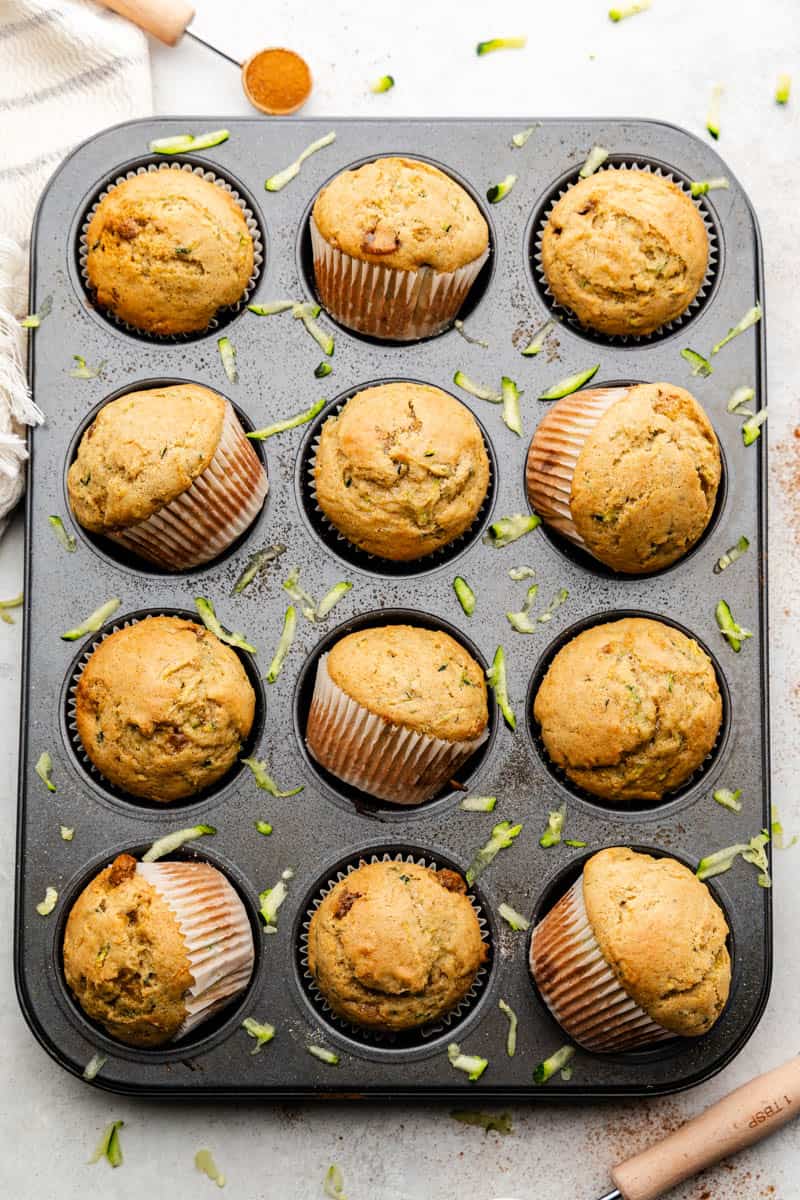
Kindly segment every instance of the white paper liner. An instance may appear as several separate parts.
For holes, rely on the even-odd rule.
[[[300,931],[300,959],[304,981],[315,1002],[330,1022],[351,1036],[355,1035],[363,1041],[390,1045],[400,1038],[407,1038],[411,1035],[423,1042],[438,1036],[465,1014],[481,991],[488,977],[490,962],[485,962],[479,967],[470,989],[454,1008],[428,1024],[401,1031],[386,1032],[352,1024],[333,1011],[317,984],[308,964],[308,935],[311,919],[325,897],[336,885],[365,863],[390,862],[406,862],[438,870],[437,862],[429,858],[401,852],[371,854],[368,859],[362,856],[338,871],[322,885],[305,914]],[[482,940],[490,946],[490,935],[487,921],[477,898],[468,890],[466,895],[477,917]]]
[[[252,929],[244,906],[236,891],[220,871],[206,863],[167,862],[137,863],[136,870],[166,901],[178,924],[189,960],[193,983],[185,997],[186,1017],[170,1041],[177,1040],[211,1017],[247,987],[253,972],[255,958]]]
[[[540,422],[532,438],[526,462],[526,485],[529,502],[536,513],[552,528],[582,549],[587,550],[584,540],[573,523],[570,504],[572,483],[578,459],[587,438],[608,409],[630,390],[627,386],[579,391],[558,401]]]
[[[452,272],[440,272],[430,267],[421,267],[412,272],[355,258],[332,246],[320,233],[312,216],[309,220],[316,284],[322,306],[340,324],[364,334],[390,341],[411,341],[439,334],[453,322],[489,255],[489,247],[474,260]]]
[[[450,741],[426,735],[388,721],[356,702],[334,683],[329,674],[326,654],[319,659],[306,732],[306,744],[313,758],[322,766],[341,780],[379,799],[405,806],[420,804],[434,796],[489,737],[488,724],[479,737],[462,741]]]
[[[612,345],[641,345],[660,338],[676,330],[695,314],[711,290],[719,265],[719,252],[716,232],[708,210],[697,197],[693,197],[685,182],[680,178],[644,160],[631,160],[620,163],[604,163],[600,170],[640,170],[663,178],[675,184],[694,205],[702,218],[708,239],[708,258],[705,276],[695,297],[682,313],[647,334],[612,335],[583,324],[572,310],[560,304],[550,290],[542,262],[541,244],[544,231],[555,204],[580,180],[577,171],[553,198],[541,218],[535,236],[533,264],[537,282],[553,311],[560,320],[583,333]]]
[[[137,555],[164,568],[175,570],[185,570],[209,561],[223,553],[253,522],[262,508],[269,486],[267,474],[257,453],[245,433],[230,402],[226,401],[219,445],[209,465],[188,489],[142,522],[105,536]]]
[[[303,482],[312,503],[314,513],[330,537],[342,545],[336,548],[340,554],[344,546],[355,556],[372,565],[391,563],[395,569],[406,568],[410,574],[429,563],[432,568],[439,565],[443,556],[452,557],[459,553],[468,540],[479,531],[493,496],[493,462],[487,437],[479,426],[489,466],[489,477],[485,496],[471,524],[461,533],[444,544],[413,559],[407,560],[388,559],[368,552],[350,541],[331,521],[320,507],[316,491],[315,468],[322,427],[328,419],[340,415],[349,400],[344,400],[326,415],[319,432],[315,437],[308,453],[307,468],[303,475]]]
[[[82,767],[95,779],[99,781],[114,794],[140,805],[156,805],[160,808],[169,807],[175,808],[194,801],[204,794],[205,789],[196,794],[168,802],[154,801],[125,792],[121,787],[110,780],[98,769],[87,753],[77,728],[76,709],[76,691],[81,676],[95,649],[111,635],[150,617],[167,616],[176,616],[175,612],[167,612],[156,609],[143,616],[121,620],[103,628],[101,632],[89,639],[71,673],[66,698],[66,726],[71,746]],[[221,787],[237,765],[238,759],[226,773],[211,786]],[[252,728],[256,727],[258,719],[257,712]],[[198,619],[194,622],[202,629],[202,622]],[[255,690],[258,704],[258,692]]]
[[[583,896],[583,879],[582,875],[533,931],[530,948],[530,969],[541,995],[552,1015],[571,1039],[586,1049],[597,1052],[625,1051],[677,1036],[652,1019],[625,991],[603,956],[588,919]]]
[[[233,305],[219,309],[205,329],[176,334],[158,334],[132,325],[118,317],[108,308],[99,309],[107,319],[125,331],[135,335],[163,342],[180,342],[201,336],[217,328],[225,317],[240,312],[248,302],[256,287],[264,259],[264,248],[260,227],[253,212],[243,198],[227,180],[199,165],[166,161],[141,166],[117,177],[104,188],[86,214],[81,226],[79,244],[79,266],[82,282],[89,296],[94,297],[94,290],[89,279],[86,265],[88,256],[87,231],[98,205],[116,186],[137,175],[167,170],[180,170],[195,174],[226,191],[242,211],[253,242],[253,271],[240,299]]]

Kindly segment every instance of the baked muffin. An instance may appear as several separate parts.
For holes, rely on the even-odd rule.
[[[605,169],[573,185],[555,204],[547,219],[541,242],[541,261],[547,284],[557,303],[572,311],[582,324],[607,335],[647,335],[683,314],[696,298],[707,272],[709,257],[708,235],[698,208],[684,191],[669,179],[638,169]]]
[[[137,329],[157,335],[172,335],[205,330],[219,309],[235,304],[242,296],[254,271],[254,244],[243,212],[227,189],[198,175],[176,167],[134,175],[113,186],[97,205],[86,232],[86,273],[98,305]]]
[[[483,669],[459,643],[442,631],[403,625],[392,625],[359,630],[340,639],[319,661],[306,732],[307,747],[318,763],[340,779],[376,798],[403,805],[416,805],[436,795],[488,737],[487,689]]]
[[[718,439],[704,410],[687,390],[664,382],[625,387],[588,389],[563,398],[552,407],[540,423],[530,444],[526,473],[528,497],[532,507],[552,528],[617,572],[636,574],[663,569],[684,556],[703,534],[713,514],[721,473]]]
[[[75,723],[80,741],[91,762],[105,778],[125,793],[163,804],[182,799],[210,787],[232,767],[252,727],[255,710],[255,694],[237,654],[202,625],[177,617],[155,615],[116,630],[96,646],[83,669],[74,692]]]
[[[614,846],[590,857],[576,883],[533,930],[529,965],[544,1002],[572,1040],[593,1051],[620,1051],[674,1036],[697,1037],[709,1031],[722,1013],[730,992],[731,964],[726,942],[729,932],[724,915],[706,886],[688,868],[671,858],[659,858]]]
[[[182,1037],[226,1005],[248,985],[255,964],[251,924],[238,894],[218,870],[206,863],[162,861],[138,864],[130,854],[121,854],[86,886],[73,905],[66,924],[63,947],[65,980],[82,1010],[120,1042],[139,1047],[156,1047]]]
[[[480,428],[468,408],[450,395],[432,386],[401,382],[371,387],[352,397],[338,414],[329,418],[322,427],[313,470],[317,502],[324,515],[350,543],[370,554],[396,561],[409,561],[428,555],[456,539],[472,525],[486,497],[490,478],[489,462]]]
[[[386,1032],[411,1029],[447,1015],[467,996],[488,953],[475,910],[467,897],[465,880],[454,871],[433,869],[402,861],[363,863],[333,886],[311,917],[308,935],[308,966],[318,988],[335,1014],[356,1025]]]
[[[361,167],[341,173],[317,195],[310,222],[315,276],[320,300],[329,313],[343,325],[369,335],[393,341],[407,341],[436,334],[453,322],[488,255],[488,226],[472,197],[452,178],[430,164],[409,159],[393,157],[378,159]]]
[[[533,712],[549,757],[577,786],[612,803],[656,801],[682,785],[701,764],[715,745],[722,718],[722,702],[713,663],[697,643],[672,626],[646,618],[628,618],[594,626],[576,635],[557,653],[536,693]]]
[[[105,404],[82,437],[68,475],[68,498],[76,520],[89,531],[107,537],[143,558],[170,570],[188,569],[217,557],[251,525],[262,506],[268,490],[268,477],[230,402],[209,389],[193,383],[134,391]]]

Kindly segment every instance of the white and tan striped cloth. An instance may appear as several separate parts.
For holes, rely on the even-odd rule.
[[[62,159],[76,145],[104,127],[152,112],[149,58],[145,36],[132,25],[84,0],[0,0],[0,269],[0,535],[5,527],[5,518],[23,493],[25,458],[24,425],[37,424],[44,418],[31,400],[24,373],[25,334],[17,321],[27,310],[27,270],[31,222],[40,193]]]

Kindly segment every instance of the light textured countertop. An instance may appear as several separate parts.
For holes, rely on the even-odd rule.
[[[800,76],[796,0],[653,0],[652,11],[614,26],[607,18],[608,0],[551,3],[406,0],[403,5],[366,5],[349,0],[313,5],[279,0],[198,0],[197,32],[239,59],[266,43],[296,47],[311,63],[317,85],[306,115],[638,116],[664,119],[701,134],[711,85],[725,84],[719,149],[748,191],[760,219],[765,244],[769,379],[772,754],[774,799],[788,831],[800,831],[798,716],[800,712],[800,570],[800,452],[797,368],[797,247],[800,242]],[[712,1082],[674,1099],[603,1106],[514,1105],[514,1135],[503,1137],[453,1123],[446,1107],[330,1103],[302,1106],[148,1103],[105,1095],[66,1075],[37,1045],[18,1012],[12,980],[11,945],[20,625],[0,625],[0,798],[1,951],[0,1012],[3,1153],[0,1157],[0,1186],[17,1200],[82,1198],[93,1188],[109,1200],[147,1196],[186,1200],[213,1193],[191,1164],[196,1148],[209,1146],[228,1178],[225,1196],[262,1200],[311,1200],[322,1195],[322,1178],[331,1161],[342,1166],[348,1200],[482,1200],[512,1196],[524,1200],[590,1200],[608,1190],[607,1167],[748,1078],[800,1051],[799,846],[775,856],[775,978],[766,1016],[740,1057]],[[234,69],[187,40],[175,50],[152,47],[156,112],[250,114]],[[796,1125],[674,1194],[680,1200],[800,1197],[800,1127]],[[84,1165],[101,1128],[113,1117],[125,1118],[123,1168]],[[23,540],[20,518],[0,546],[0,597],[20,590]],[[491,36],[529,34],[526,51],[475,58],[474,43]],[[796,92],[785,110],[772,102],[778,72],[793,73]],[[394,92],[371,97],[366,84],[387,70],[398,80]],[[264,163],[265,175],[283,163]]]

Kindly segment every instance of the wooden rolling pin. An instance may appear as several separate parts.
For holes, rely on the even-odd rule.
[[[601,1200],[655,1200],[682,1182],[724,1158],[770,1135],[800,1113],[800,1057],[795,1057],[782,1065],[746,1083],[685,1124],[674,1133],[612,1169],[611,1175],[616,1188]]]
[[[175,45],[186,31],[195,14],[194,8],[183,0],[100,0],[103,6],[129,20],[143,30],[169,46]]]

